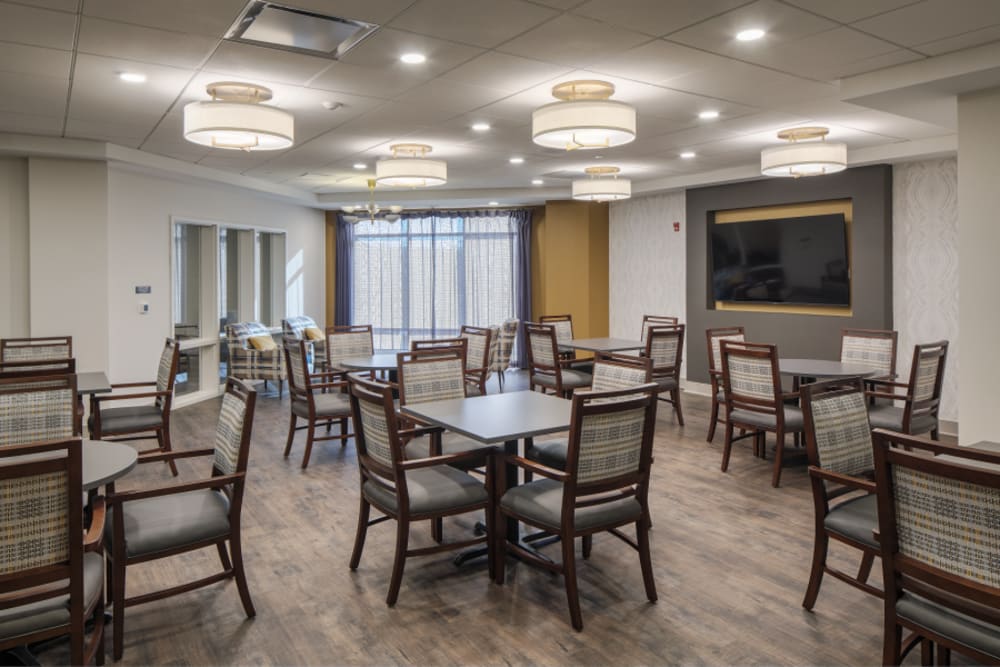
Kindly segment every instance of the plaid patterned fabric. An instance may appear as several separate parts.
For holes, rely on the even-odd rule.
[[[367,454],[380,463],[390,468],[393,464],[393,460],[385,411],[382,406],[363,400],[358,400],[366,449]]]
[[[400,380],[403,384],[402,388],[407,404],[419,403],[465,397],[465,379],[461,359],[457,358],[444,358],[429,361],[405,362]]]
[[[327,358],[330,365],[335,368],[339,361],[346,358],[370,356],[374,355],[371,332],[367,331],[353,332],[331,333],[327,335]]]
[[[283,339],[288,340],[302,340],[304,336],[304,330],[309,327],[318,327],[313,319],[307,316],[294,316],[282,320],[282,331]],[[311,340],[307,342],[313,346],[313,356],[314,364],[320,365],[326,362],[326,340]]]
[[[17,345],[9,345],[4,347],[4,358],[0,361],[4,362],[27,361],[37,361],[55,359],[66,359],[70,358],[69,348],[68,344],[53,343],[49,344]]]
[[[667,367],[673,367],[677,361],[678,345],[680,337],[680,331],[675,332],[657,332],[652,341],[650,347],[650,351],[652,362],[654,368]]]
[[[768,358],[744,357],[735,352],[731,352],[728,356],[730,383],[732,394],[768,400],[773,400],[775,394],[771,363]]]
[[[893,465],[891,472],[895,494],[895,507],[900,553],[948,572],[993,587],[1000,586],[1000,523],[997,519],[1000,508],[1000,489],[970,483]]]
[[[592,391],[609,391],[634,387],[646,383],[646,374],[644,369],[637,367],[629,367],[621,365],[597,362],[593,368],[593,382],[591,387]]]
[[[936,356],[929,356],[920,359],[913,389],[913,400],[916,402],[924,401],[933,398],[934,394],[939,365],[942,358]]]
[[[245,402],[232,394],[226,393],[223,398],[215,436],[214,453],[214,466],[224,474],[231,474],[237,471],[240,446],[246,408]]]
[[[864,366],[873,370],[883,376],[887,376],[891,373],[892,363],[892,352],[893,342],[891,338],[879,338],[863,336],[855,336],[845,335],[842,340],[841,362],[850,363]]]
[[[577,482],[582,483],[591,483],[638,471],[641,449],[645,412],[642,408],[621,412],[598,415],[588,415],[583,417],[581,428],[577,474]]]
[[[173,365],[174,351],[177,346],[176,342],[171,341],[165,345],[159,361],[156,382],[156,391],[166,391],[172,388],[174,382]],[[163,401],[162,397],[157,397],[155,403],[157,407],[162,407]]]
[[[226,325],[227,344],[229,353],[229,374],[233,377],[249,380],[286,380],[283,356],[280,349],[264,352],[253,350],[246,340],[252,336],[270,336],[267,328],[257,322],[245,322]]]
[[[662,316],[644,316],[643,321],[640,339],[640,341],[645,342],[649,326],[676,326],[678,323],[678,317]]]
[[[54,472],[37,475],[0,480],[0,576],[66,561],[69,557],[69,522],[68,477],[65,472]]]
[[[466,365],[468,369],[477,369],[487,367],[487,362],[486,335],[475,333],[464,333],[460,336],[467,341],[467,361]]]
[[[73,437],[75,418],[75,394],[69,387],[44,391],[0,393],[0,446],[8,446],[52,439],[63,439]]]
[[[299,389],[306,389],[307,360],[302,356],[302,349],[297,341],[291,340],[285,344],[287,349],[290,367],[288,370],[292,384]]]
[[[834,472],[855,476],[873,470],[872,440],[867,407],[863,391],[854,393],[815,398],[811,403],[816,443],[821,467]]]
[[[495,336],[496,352],[495,357],[491,365],[492,370],[502,374],[509,366],[513,348],[520,320],[516,319],[508,319],[500,326],[498,335]]]
[[[556,362],[553,353],[551,336],[543,333],[529,332],[528,337],[532,358],[535,363],[547,366],[555,366]]]
[[[715,337],[711,339],[713,357],[712,358],[712,370],[722,370],[721,351],[721,341],[726,340],[730,341],[745,342],[745,337],[742,333]]]
[[[543,323],[553,326],[555,330],[557,343],[563,341],[570,341],[573,339],[572,320],[556,320]]]

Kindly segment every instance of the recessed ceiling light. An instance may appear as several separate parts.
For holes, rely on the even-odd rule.
[[[423,64],[426,60],[426,55],[419,53],[406,53],[401,55],[400,59],[403,63],[410,64]]]
[[[474,131],[481,132],[485,132],[491,130],[491,124],[484,122],[476,122],[471,127]]]
[[[698,116],[701,119],[705,119],[705,120],[718,118],[720,114],[718,110],[707,110],[699,113]]]
[[[509,160],[510,164],[519,165],[524,163],[524,159],[523,157],[515,156],[516,157],[511,157]]]
[[[487,204],[490,206],[499,206],[499,202],[493,201],[492,201]]]
[[[541,179],[534,179],[531,181],[532,185],[543,185],[544,181]]]
[[[696,157],[696,153],[692,151],[686,151],[680,153],[680,157],[684,159],[690,159]]]
[[[752,28],[741,31],[736,34],[736,39],[740,41],[753,41],[758,40],[765,36],[766,32],[762,29],[758,28]]]
[[[144,83],[147,79],[146,75],[141,73],[131,72],[120,72],[118,75],[119,79],[125,82],[132,83]]]
[[[353,168],[357,170],[361,170],[366,169],[367,165],[364,163],[354,163]]]

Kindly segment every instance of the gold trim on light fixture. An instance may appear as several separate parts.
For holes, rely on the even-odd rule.
[[[631,197],[631,180],[618,178],[621,170],[618,166],[593,166],[585,168],[584,172],[591,178],[574,180],[572,184],[572,199],[601,202],[622,200]]]
[[[426,157],[433,149],[430,145],[414,143],[402,143],[390,145],[391,157],[376,162],[376,181],[382,185],[409,187],[426,187],[447,183],[447,162],[430,159]]]
[[[350,224],[356,224],[364,220],[368,220],[372,223],[383,221],[390,223],[398,222],[400,218],[400,213],[404,210],[404,206],[394,205],[389,206],[389,213],[385,214],[375,201],[374,194],[376,183],[376,179],[367,179],[367,184],[369,191],[369,203],[365,206],[344,206],[341,210],[348,215],[343,215],[343,219]],[[367,217],[352,215],[360,209],[363,213],[367,213]]]
[[[609,82],[597,80],[577,80],[558,84],[552,87],[552,95],[559,101],[539,107],[532,114],[532,138],[535,143],[546,147],[570,150],[602,149],[629,143],[635,139],[636,127],[636,109],[630,105],[610,99],[615,91],[615,86]]]
[[[817,126],[807,126],[787,129],[778,132],[777,137],[789,143],[763,149],[761,153],[761,174],[769,176],[798,178],[836,173],[845,169],[847,164],[847,146],[841,142],[827,142],[828,128]]]

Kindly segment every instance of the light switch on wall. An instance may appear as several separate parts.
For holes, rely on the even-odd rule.
[[[148,302],[138,302],[138,314],[149,314],[149,306]]]

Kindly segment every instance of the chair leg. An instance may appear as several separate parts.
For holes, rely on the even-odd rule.
[[[345,448],[347,443],[348,437],[348,420],[346,417],[340,419],[339,425],[342,438],[341,439],[341,446]]]
[[[504,380],[504,371],[500,370],[502,371],[498,371],[498,378],[499,390],[502,394],[503,390]]]
[[[825,570],[829,539],[825,531],[821,525],[817,525],[814,541],[813,557],[810,576],[802,606],[808,610],[812,610],[816,601],[822,582]]]
[[[289,456],[292,446],[296,429],[297,419],[296,415],[291,414],[289,428],[285,449],[283,455],[286,459]]]
[[[592,551],[592,535],[586,535],[582,537],[582,555],[584,559],[589,559]]]
[[[443,518],[438,517],[431,520],[431,532],[432,538],[436,543],[441,544],[443,541]]]
[[[890,623],[887,618],[884,629],[883,656],[882,664],[886,666],[895,665],[900,665],[901,661],[901,651],[902,629],[896,622]]]
[[[393,569],[390,582],[390,586],[386,600],[387,605],[391,607],[394,606],[397,600],[403,574],[408,546],[409,528],[409,522],[407,517],[401,516],[397,518],[397,531],[396,548]]]
[[[279,390],[279,401],[283,396],[283,380],[279,380],[279,386],[278,384]]]
[[[684,426],[684,421],[681,404],[680,389],[678,388],[671,391],[671,398],[675,412],[676,412],[677,421],[680,426]]]
[[[370,514],[370,505],[362,495],[360,503],[359,515],[357,528],[355,542],[349,566],[351,570],[356,570],[359,564],[364,546]]]
[[[857,580],[861,583],[866,583],[869,577],[874,561],[875,554],[871,552],[864,552],[862,558],[858,571]]]
[[[301,468],[304,470],[307,468],[310,458],[315,436],[315,422],[311,421],[310,420],[307,432],[307,439]]]
[[[720,404],[713,393],[710,411],[709,427],[707,437],[707,441],[711,443],[713,441],[719,417],[719,412]]]
[[[724,448],[721,466],[721,471],[726,472],[728,468],[732,448],[733,428],[731,423],[727,421],[726,425],[725,440]]]
[[[172,451],[169,429],[169,422],[167,422],[161,430],[156,431],[158,443],[161,451],[166,452]],[[167,462],[173,476],[177,477],[178,473],[175,461],[171,459],[167,461]]]
[[[232,564],[224,542],[217,542],[217,548],[223,570],[232,570]]]
[[[237,526],[230,537],[230,548],[232,553],[234,577],[235,577],[240,598],[246,614],[248,618],[253,618],[256,613],[250,594],[246,578],[242,553],[240,532]]]
[[[930,667],[934,665],[934,645],[932,641],[927,639],[922,639],[920,643],[921,653],[921,665]]]
[[[113,602],[113,657],[116,661],[121,659],[123,652],[123,637],[124,627],[126,571],[124,559],[118,559],[112,564],[113,574],[112,598]]]
[[[575,541],[571,534],[563,534],[561,539],[563,563],[562,564],[567,597],[572,625],[575,630],[581,631],[583,627],[579,599],[575,563]]]
[[[772,487],[777,488],[780,482],[785,436],[784,431],[778,431],[776,434],[776,444],[774,466],[774,470],[772,480]]]
[[[651,522],[648,516],[645,516],[636,523],[637,542],[644,585],[646,590],[647,598],[650,602],[656,602],[658,598],[656,590],[651,559],[650,546],[648,536],[648,532]]]

